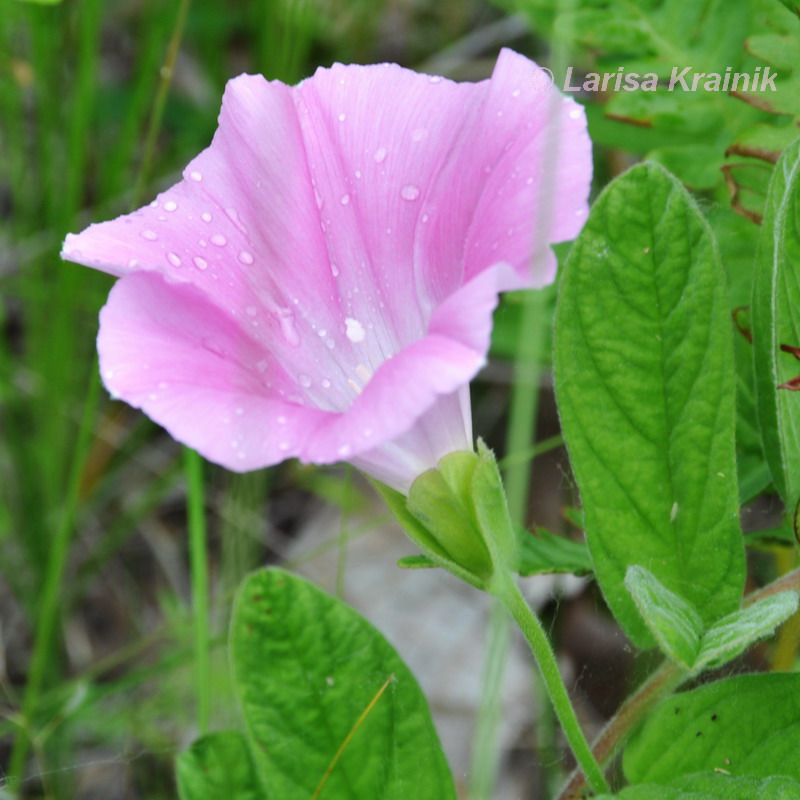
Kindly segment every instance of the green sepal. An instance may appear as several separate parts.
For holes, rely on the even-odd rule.
[[[435,468],[422,473],[413,483],[407,497],[377,481],[372,482],[408,535],[422,549],[424,556],[402,559],[402,567],[441,566],[476,587],[489,591],[493,577],[516,567],[519,542],[508,512],[506,497],[496,460],[492,451],[480,440],[477,452],[457,451],[444,456]]]

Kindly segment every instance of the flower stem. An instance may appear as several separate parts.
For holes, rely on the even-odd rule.
[[[592,750],[594,757],[599,764],[604,765],[609,761],[632,728],[645,714],[667,695],[672,693],[686,678],[688,673],[669,661],[665,661],[623,704],[617,713],[608,723],[595,741]],[[559,796],[559,800],[576,800],[581,797],[586,781],[585,775],[576,771],[572,775]]]
[[[196,452],[187,448],[185,452],[185,470],[187,485],[187,503],[190,544],[190,562],[193,614],[195,670],[198,729],[201,736],[207,732],[210,713],[210,673],[209,654],[210,650],[209,619],[209,592],[207,539],[204,512],[204,499],[202,459]]]
[[[596,793],[609,792],[609,787],[602,770],[594,756],[577,719],[565,685],[560,675],[555,655],[540,621],[528,604],[511,575],[507,573],[493,588],[494,594],[501,600],[524,634],[536,660],[546,689],[571,749],[590,786]]]

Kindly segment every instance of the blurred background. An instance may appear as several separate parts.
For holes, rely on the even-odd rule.
[[[64,234],[130,210],[179,178],[180,169],[211,141],[225,80],[245,71],[293,83],[334,62],[391,62],[462,81],[488,78],[500,47],[509,46],[564,74],[620,66],[667,75],[672,65],[751,67],[781,58],[789,89],[767,102],[722,94],[709,96],[583,94],[595,147],[597,188],[644,155],[662,161],[694,190],[718,235],[731,281],[731,307],[746,305],[752,256],[765,187],[777,153],[798,132],[793,50],[776,48],[773,37],[796,39],[798,20],[776,0],[688,3],[661,0],[439,0],[110,0],[65,0],[59,3],[0,1],[0,626],[0,797],[100,800],[175,799],[173,758],[196,737],[186,487],[181,447],[138,412],[110,400],[99,384],[95,358],[97,315],[113,279],[58,259]],[[414,552],[361,479],[347,468],[315,469],[290,463],[243,476],[205,465],[204,505],[210,543],[212,679],[208,688],[213,728],[238,726],[225,653],[225,633],[233,594],[243,575],[263,564],[281,563],[310,576],[376,622],[416,673],[429,700],[463,798],[546,799],[571,766],[528,659],[501,614],[475,592],[432,572],[400,571],[394,561]],[[554,290],[506,296],[497,314],[491,362],[473,387],[474,429],[503,457],[512,512],[521,523],[581,538],[567,511],[578,503],[559,432],[549,370]],[[635,659],[590,581],[572,576],[526,578],[526,590],[546,619],[586,731],[595,733],[651,663],[646,655]],[[752,419],[752,399],[740,394],[739,466],[744,502],[759,496],[768,481]],[[766,541],[754,568],[768,570],[789,551]],[[741,336],[737,344],[743,387],[748,382],[749,346]],[[748,509],[762,529],[773,510],[763,499]],[[774,658],[762,648],[751,658]]]

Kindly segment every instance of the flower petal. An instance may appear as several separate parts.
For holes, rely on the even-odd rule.
[[[278,364],[248,337],[241,327],[210,303],[206,295],[190,284],[168,283],[158,274],[140,273],[125,276],[115,284],[101,313],[98,346],[102,379],[111,394],[142,410],[180,441],[188,444],[210,460],[236,471],[250,470],[279,462],[302,451],[308,438],[330,413],[299,404],[302,398],[281,398],[279,393],[294,385]]]

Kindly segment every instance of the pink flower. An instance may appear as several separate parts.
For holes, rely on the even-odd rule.
[[[469,383],[485,362],[498,292],[549,283],[556,265],[548,244],[574,238],[585,219],[591,170],[590,146],[582,107],[552,91],[536,91],[533,62],[509,50],[502,51],[491,79],[473,85],[415,73],[395,65],[333,66],[293,87],[246,74],[228,82],[214,142],[188,165],[180,181],[143,209],[66,237],[62,257],[119,276],[101,313],[98,346],[103,380],[109,391],[147,414],[208,459],[236,471],[253,470],[292,457],[321,465],[345,459],[401,492],[449,451],[472,449]]]

